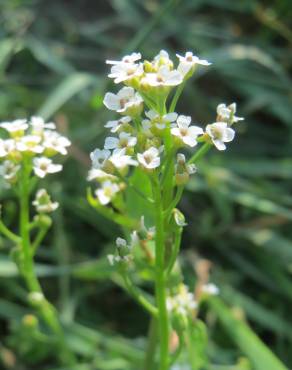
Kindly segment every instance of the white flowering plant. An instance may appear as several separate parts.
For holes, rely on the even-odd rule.
[[[47,123],[40,117],[31,117],[31,119],[18,119],[14,121],[0,123],[0,180],[3,186],[11,189],[19,203],[19,230],[13,231],[7,227],[1,213],[0,218],[0,233],[12,243],[11,255],[18,269],[26,284],[28,292],[28,302],[38,313],[51,332],[53,343],[59,349],[58,354],[61,363],[69,365],[75,362],[74,356],[68,348],[60,321],[55,308],[45,297],[44,293],[36,274],[34,258],[39,247],[52,224],[50,213],[58,209],[58,203],[52,200],[46,189],[38,187],[39,181],[48,175],[56,173],[62,170],[62,165],[55,162],[55,156],[60,155],[66,155],[70,142],[66,137],[58,133],[54,123]],[[31,216],[34,211],[34,216]]]
[[[177,112],[177,103],[186,84],[197,70],[200,65],[204,68],[212,64],[188,52],[183,56],[177,54],[178,61],[177,66],[163,49],[152,61],[142,60],[141,53],[133,53],[118,60],[110,60],[106,63],[112,66],[108,76],[116,83],[125,85],[116,93],[106,92],[104,99],[105,106],[118,114],[117,118],[104,124],[110,131],[103,148],[94,150],[91,154],[92,167],[89,172],[88,180],[96,183],[93,190],[88,190],[88,201],[96,210],[122,227],[125,236],[117,239],[115,253],[108,256],[109,263],[116,268],[123,278],[125,289],[142,305],[152,318],[148,349],[145,359],[145,370],[168,370],[177,362],[183,348],[190,348],[191,328],[199,328],[201,324],[197,317],[201,303],[207,295],[219,293],[215,285],[198,286],[193,294],[184,284],[178,261],[182,232],[186,224],[183,214],[176,208],[181,198],[186,184],[197,169],[196,165],[212,147],[222,151],[226,150],[226,144],[232,141],[235,135],[233,124],[243,119],[236,116],[236,104],[219,104],[214,122],[207,124],[205,128],[193,122],[191,117]],[[136,284],[135,274],[153,284],[154,297],[148,294]],[[170,344],[173,335],[177,336],[177,344],[174,349]],[[193,357],[191,348],[189,361],[194,369]]]

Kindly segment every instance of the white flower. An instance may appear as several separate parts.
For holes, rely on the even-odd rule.
[[[180,56],[182,55],[176,54],[176,55],[179,59],[180,62],[177,68],[178,71],[184,76],[197,64],[207,66],[212,64],[207,61],[208,60],[200,59],[191,52],[186,52],[185,56]]]
[[[139,63],[140,64],[135,64],[126,62],[122,62],[112,66],[111,71],[111,72],[108,76],[109,78],[113,78],[115,83],[118,83],[130,80],[136,77],[139,77],[144,73],[143,64]]]
[[[15,149],[15,141],[13,139],[9,139],[5,140],[0,139],[0,158],[6,157],[7,156],[12,153]]]
[[[116,180],[117,178],[117,177],[106,172],[98,168],[93,168],[89,170],[89,171],[87,179],[89,181],[96,180],[100,181],[111,180]]]
[[[217,149],[222,151],[226,149],[226,145],[223,143],[227,142],[231,142],[234,138],[235,134],[235,132],[232,128],[228,127],[227,123],[225,122],[215,122],[215,123],[207,125],[206,129],[206,133],[209,135]]]
[[[235,116],[236,108],[236,103],[233,103],[228,106],[225,105],[227,104],[222,103],[217,106],[217,116],[218,114],[217,120],[220,121],[226,122],[230,124],[243,120],[244,120],[244,118]]]
[[[178,294],[172,297],[168,297],[167,300],[167,307],[168,311],[173,312],[177,314],[185,316],[189,314],[195,309],[197,308],[197,302],[196,302],[194,294],[189,292],[187,287],[184,285],[182,285]]]
[[[107,64],[115,65],[120,64],[127,63],[132,64],[141,59],[141,53],[139,53],[133,52],[132,54],[124,56],[121,61],[107,60],[106,61]]]
[[[173,127],[171,130],[171,134],[179,138],[183,141],[183,143],[191,147],[193,147],[197,145],[197,137],[202,134],[203,134],[203,130],[200,127],[196,126],[190,126],[191,122],[191,117],[189,116],[180,115],[177,120],[177,127]]]
[[[20,151],[21,152],[35,153],[39,154],[43,152],[44,148],[41,144],[41,137],[36,135],[28,135],[21,137],[19,141],[16,142],[16,149]]]
[[[135,160],[129,155],[127,155],[125,154],[126,150],[127,149],[123,148],[113,152],[112,156],[109,159],[110,162],[118,169],[124,169],[125,167],[132,166],[137,166],[138,164],[139,163]]]
[[[145,77],[142,79],[142,83],[148,85],[155,87],[168,86],[175,86],[180,84],[183,80],[181,73],[176,70],[170,70],[166,65],[162,65],[158,70],[156,73],[146,73]]]
[[[112,133],[114,133],[118,131],[125,125],[131,122],[132,118],[128,116],[123,116],[125,117],[121,117],[119,120],[109,121],[108,121],[104,127],[109,128]]]
[[[0,125],[0,127],[4,129],[13,135],[14,134],[18,134],[22,135],[24,131],[28,128],[27,120],[25,119],[18,119],[11,122],[2,122]]]
[[[134,110],[139,110],[142,106],[143,100],[141,96],[131,87],[123,87],[117,94],[110,93],[110,92],[106,93],[103,101],[106,107],[111,110],[117,111],[118,113],[125,114],[129,113]]]
[[[137,138],[132,136],[128,133],[122,132],[119,134],[119,138],[113,137],[107,137],[105,141],[104,148],[105,149],[120,149],[124,148],[133,147],[135,146],[137,142]]]
[[[59,205],[58,202],[52,202],[50,196],[45,189],[39,189],[36,194],[35,200],[31,203],[35,206],[38,213],[50,213],[54,211],[58,208]]]
[[[56,128],[55,124],[51,122],[49,123],[45,123],[44,119],[42,117],[33,116],[30,120],[30,124],[32,128],[32,132],[35,134],[40,134],[46,129],[50,130],[54,130]]]
[[[185,155],[181,153],[178,153],[177,156],[177,162],[175,166],[175,173],[177,181],[181,181],[188,180],[189,176],[190,175],[195,173],[197,169],[195,165],[193,164],[187,164],[186,161]]]
[[[149,169],[154,169],[160,166],[160,162],[159,151],[158,149],[154,147],[150,147],[150,148],[145,151],[145,152],[137,154],[137,158],[139,162],[144,168]]]
[[[16,164],[13,162],[9,160],[5,160],[1,166],[0,167],[0,175],[9,183],[11,183],[15,181],[17,176],[18,171],[20,170],[21,166]]]
[[[207,283],[209,284],[203,285],[201,289],[203,293],[205,293],[209,295],[218,295],[219,293],[219,289],[216,285],[212,283]]]
[[[142,121],[142,126],[146,131],[150,128],[152,124],[161,130],[167,127],[167,123],[171,123],[175,122],[178,116],[178,114],[174,112],[166,114],[162,116],[161,116],[156,112],[152,110],[145,112],[145,115],[149,118]]]
[[[117,263],[121,262],[122,258],[120,256],[116,256],[112,254],[108,254],[110,255],[107,255],[107,259],[108,259],[110,265],[113,266]]]
[[[95,149],[94,151],[90,153],[90,157],[92,162],[92,167],[96,169],[99,169],[103,167],[111,155],[111,152],[108,150],[102,149]]]
[[[53,153],[59,153],[63,155],[65,155],[68,153],[67,149],[71,144],[71,142],[65,137],[54,131],[46,130],[44,132],[44,136],[43,145],[46,150]]]
[[[62,170],[62,165],[58,164],[54,164],[50,158],[44,157],[38,157],[33,159],[33,169],[35,173],[35,175],[41,178],[44,178],[47,174],[52,173],[56,173]]]
[[[173,62],[172,61],[169,57],[168,51],[162,50],[154,57],[153,64],[156,68],[158,68],[163,65],[165,65],[171,68],[173,66]]]
[[[116,245],[118,249],[121,248],[126,248],[130,249],[130,247],[128,245],[127,241],[125,239],[118,237],[116,240]]]
[[[102,205],[105,205],[111,202],[111,201],[116,194],[116,193],[120,191],[120,189],[118,185],[117,184],[110,181],[106,181],[102,183],[102,187],[98,189],[97,189],[95,193],[99,201]]]

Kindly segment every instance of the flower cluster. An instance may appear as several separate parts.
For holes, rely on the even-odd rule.
[[[91,154],[92,165],[88,177],[89,181],[96,180],[100,185],[95,192],[96,198],[100,205],[107,205],[119,198],[125,186],[125,178],[131,167],[139,167],[148,174],[155,173],[161,173],[161,169],[165,167],[171,152],[174,156],[178,150],[192,149],[200,142],[212,142],[220,151],[226,148],[225,143],[233,140],[235,132],[230,126],[241,119],[235,116],[236,107],[234,103],[228,106],[222,104],[218,105],[216,122],[207,125],[205,130],[193,123],[191,117],[177,113],[167,109],[167,103],[173,89],[182,84],[191,77],[199,65],[206,66],[211,64],[207,60],[201,59],[189,52],[182,56],[177,54],[178,62],[176,69],[166,50],[161,50],[152,61],[141,61],[141,53],[133,53],[124,57],[119,61],[109,59],[106,63],[111,65],[111,70],[108,76],[113,79],[116,84],[122,83],[125,85],[117,93],[107,92],[104,98],[104,104],[108,109],[116,112],[121,116],[117,119],[106,123],[105,127],[112,133],[105,139],[104,148],[94,150]],[[187,162],[183,153],[178,153],[175,168],[175,180],[177,185],[185,184],[191,174],[195,173],[195,167]]]
[[[43,178],[48,174],[58,172],[62,170],[62,165],[53,163],[52,159],[56,154],[66,155],[68,146],[70,146],[70,141],[65,137],[61,135],[55,130],[56,128],[54,123],[45,123],[41,117],[32,117],[30,120],[20,119],[10,122],[4,122],[0,123],[0,128],[3,133],[4,138],[0,138],[0,172],[7,186],[9,186],[17,182],[21,171],[25,162],[30,171],[32,169],[36,177]]]
[[[198,307],[198,304],[193,293],[189,292],[188,287],[182,284],[179,288],[179,292],[175,295],[167,298],[167,307],[169,312],[171,312],[176,315],[181,315],[179,316],[185,317],[191,315],[194,310]]]
[[[110,254],[107,257],[109,262],[112,266],[118,263],[122,263],[127,264],[132,260],[131,250],[132,252],[133,245],[132,243],[128,244],[126,240],[120,237],[116,239],[116,255]]]

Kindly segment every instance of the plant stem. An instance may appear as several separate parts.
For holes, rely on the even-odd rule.
[[[165,268],[165,238],[163,212],[163,208],[159,183],[157,178],[152,182],[153,190],[153,196],[155,200],[155,222],[156,232],[155,243],[156,265],[156,275],[155,288],[156,298],[159,314],[159,321],[158,319],[159,327],[160,351],[160,357],[159,370],[168,370],[169,335],[169,329],[168,314],[166,304],[166,278],[164,270]]]
[[[185,86],[186,81],[184,82],[178,86],[172,100],[169,108],[169,112],[174,112],[177,104],[177,102]]]
[[[158,313],[158,312],[155,306],[154,307],[143,294],[140,290],[135,287],[127,274],[129,273],[127,271],[126,273],[122,273],[125,285],[128,291],[137,302],[147,311],[154,317],[157,317]]]
[[[151,318],[149,326],[148,339],[147,347],[144,361],[144,365],[143,370],[147,370],[154,369],[155,359],[155,351],[157,340],[157,319]]]
[[[194,155],[192,156],[188,162],[188,164],[192,164],[198,162],[199,158],[200,159],[211,149],[212,145],[211,143],[207,142],[205,142],[200,148],[200,149],[196,151]]]
[[[30,223],[29,216],[29,206],[30,184],[29,180],[30,172],[28,165],[24,163],[23,171],[19,189],[20,207],[20,224],[21,248],[22,258],[19,267],[30,293],[39,293],[42,298],[40,302],[33,304],[38,310],[43,319],[55,335],[61,347],[60,352],[60,360],[63,365],[71,365],[75,363],[73,355],[68,349],[66,345],[63,330],[59,322],[55,308],[51,304],[44,296],[43,292],[35,273],[33,257],[33,250],[31,244],[29,227]]]
[[[19,244],[21,240],[20,237],[15,234],[8,229],[0,219],[0,233],[1,233],[6,237],[12,241],[17,244]]]

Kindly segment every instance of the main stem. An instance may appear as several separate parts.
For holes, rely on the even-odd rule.
[[[169,337],[169,328],[168,315],[166,303],[166,286],[165,263],[165,236],[163,214],[163,207],[160,188],[158,180],[157,178],[153,183],[153,194],[155,201],[155,215],[156,237],[155,242],[156,264],[156,282],[155,280],[156,300],[159,313],[158,317],[160,348],[160,357],[159,370],[168,370]]]
[[[20,269],[29,291],[32,293],[40,293],[42,298],[41,301],[37,305],[39,312],[43,319],[47,324],[55,335],[61,347],[60,352],[60,359],[63,364],[67,365],[71,365],[75,363],[73,355],[68,349],[65,343],[63,330],[59,322],[55,308],[45,298],[41,287],[35,273],[33,257],[33,250],[31,245],[29,227],[29,207],[30,185],[29,178],[30,174],[30,170],[27,164],[24,164],[21,185],[19,189],[20,207],[20,225],[21,249],[22,259],[20,263],[21,265]]]

